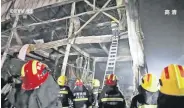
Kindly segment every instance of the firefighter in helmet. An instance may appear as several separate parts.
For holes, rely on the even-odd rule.
[[[179,65],[175,64],[171,64],[163,69],[159,82],[160,82],[160,91],[158,99],[158,108],[184,108],[184,66]]]
[[[68,104],[71,102],[69,101],[73,101],[73,96],[72,92],[68,86],[66,86],[67,81],[67,77],[63,75],[62,75],[58,78],[57,82],[60,87],[59,95],[59,99],[60,99],[62,104],[62,108],[67,108],[72,105]]]
[[[20,90],[16,90],[16,93],[12,93],[13,97],[13,99],[11,99],[12,104],[17,108],[57,108],[61,107],[61,104],[59,100],[58,102],[58,95],[59,87],[52,76],[50,74],[50,70],[47,65],[40,62],[36,60],[29,60],[28,62],[24,64],[21,70],[21,78],[22,82]]]
[[[111,74],[107,76],[105,83],[105,85],[100,95],[99,100],[99,108],[124,108],[126,107],[126,103],[124,97],[121,92],[117,86],[117,76],[113,74]]]
[[[98,101],[99,93],[100,81],[98,79],[94,79],[92,82],[93,90],[92,89],[93,93],[93,97],[94,101],[93,103],[93,107],[96,108],[98,107]]]
[[[91,107],[92,103],[93,102],[92,97],[89,92],[84,85],[81,79],[77,79],[75,83],[75,88],[74,86],[73,93],[74,97],[73,102],[74,103],[73,106],[75,108],[87,108]]]
[[[130,108],[157,108],[157,104],[158,92],[159,88],[158,87],[159,83],[157,77],[153,74],[150,73],[146,74],[143,76],[141,85],[138,88],[139,94],[133,97],[132,99],[131,106]]]

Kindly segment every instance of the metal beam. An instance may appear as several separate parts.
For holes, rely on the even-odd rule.
[[[12,30],[11,35],[12,36],[9,36],[6,46],[6,48],[2,56],[1,63],[1,68],[2,68],[4,63],[6,59],[6,57],[8,53],[12,39],[12,38],[14,34]],[[11,28],[15,28],[17,26],[19,18],[18,14],[15,18],[13,25],[13,27]]]
[[[75,38],[75,40],[73,44],[83,44],[96,43],[100,43],[111,42],[112,35],[103,35],[99,36],[84,36]],[[41,44],[33,44],[34,49],[31,50],[35,51],[33,50],[39,50],[48,49],[61,46],[67,45],[68,42],[67,39],[63,39],[55,41],[54,41]],[[19,51],[22,46],[16,45],[18,46],[15,46],[11,47],[9,52],[11,53],[14,52],[19,52]],[[125,33],[121,35],[120,38],[121,39],[128,39],[127,32],[123,32]]]
[[[86,57],[90,57],[90,55],[86,52],[82,50],[82,49],[75,45],[72,45],[73,48],[80,53]]]
[[[121,62],[132,61],[132,57],[130,56],[117,56],[116,60],[117,62]],[[109,57],[94,57],[95,61],[98,62],[107,62],[108,58]]]
[[[69,53],[70,53],[71,43],[67,43],[66,51],[65,54],[62,67],[61,71],[61,75],[65,75],[66,71],[66,69],[68,61]],[[73,32],[74,24],[73,23],[73,19],[70,19],[70,25],[68,33],[68,38],[70,38],[72,36]],[[72,4],[71,11],[71,16],[74,15],[75,9],[75,4],[77,3],[73,2]],[[73,39],[72,40],[73,42]]]
[[[105,12],[102,12],[103,14],[110,18],[114,21],[118,23],[120,22],[116,19],[116,18],[109,14]],[[94,11],[94,7],[96,9],[100,9],[94,6],[96,5],[90,3],[88,0],[84,0],[85,3],[89,5],[89,6],[93,8]]]
[[[109,51],[105,45],[106,44],[100,44],[100,47],[104,50],[107,55],[108,55]]]
[[[40,25],[45,24],[56,22],[68,19],[80,16],[87,14],[90,15],[88,14],[93,14],[97,12],[101,12],[115,9],[119,8],[123,8],[126,6],[121,5],[123,6],[117,6],[105,8],[98,10],[85,12],[71,16],[67,16],[62,18],[57,19],[53,19],[49,20],[36,23],[29,24],[27,25],[15,27],[18,28],[22,28],[27,27]]]
[[[23,44],[21,39],[19,35],[18,34],[16,29],[13,29],[13,31],[16,41],[19,45],[22,45]]]
[[[82,29],[94,19],[101,11],[98,11],[97,13],[92,16],[89,20],[85,22],[86,23],[81,26],[83,27],[79,27],[81,28],[75,32],[74,31],[74,36],[81,32]],[[108,0],[102,7],[100,10],[105,8],[109,3],[111,0]]]
[[[120,30],[125,30],[126,24],[127,26],[126,15],[126,11],[123,9],[118,8],[117,10],[119,17],[119,24],[120,22],[119,27]],[[125,4],[124,0],[116,0],[116,5],[118,6],[122,5],[126,5]]]

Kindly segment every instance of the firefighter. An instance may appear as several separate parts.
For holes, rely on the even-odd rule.
[[[164,70],[163,70],[159,81],[160,83],[160,91],[158,99],[158,108],[184,108],[184,66],[179,65],[175,64],[172,64],[164,68]]]
[[[113,74],[111,74],[107,76],[105,83],[105,85],[100,95],[99,100],[99,108],[124,108],[126,107],[126,103],[124,97],[121,92],[117,86],[117,76]]]
[[[92,89],[93,93],[93,97],[94,101],[93,103],[93,107],[96,108],[98,107],[98,101],[99,93],[100,81],[98,79],[94,79],[92,82],[93,90]]]
[[[58,99],[58,95],[59,87],[50,74],[50,71],[47,65],[40,62],[36,60],[30,60],[25,64],[23,66],[21,72],[21,77],[22,83],[20,86],[20,90],[16,90],[16,92],[11,94],[12,99],[10,99],[12,104],[17,108],[59,108],[62,106],[59,100]]]
[[[92,98],[92,97],[89,92],[84,85],[81,79],[77,79],[75,83],[75,86],[73,92],[74,97],[73,101],[74,105],[74,108],[88,108],[92,106],[93,99]]]
[[[133,97],[132,99],[131,106],[130,108],[156,108],[157,106],[158,91],[159,89],[158,87],[159,83],[157,77],[153,74],[149,73],[143,76],[141,85],[138,88],[139,94]]]
[[[62,108],[70,108],[68,107],[72,105],[68,104],[71,103],[68,101],[73,101],[73,96],[72,92],[68,86],[66,86],[67,80],[66,76],[63,75],[59,77],[57,81],[57,82],[60,87],[59,95],[59,99],[60,99],[62,104]]]

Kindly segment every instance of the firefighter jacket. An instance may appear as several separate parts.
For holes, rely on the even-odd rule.
[[[38,88],[33,90],[26,91],[21,89],[21,85],[20,87],[16,87],[12,89],[9,99],[11,103],[16,107],[14,108],[61,108],[62,106],[61,102],[59,101],[58,96],[59,87],[55,81],[54,81],[53,77],[49,75],[49,76],[45,82]]]
[[[72,106],[75,108],[88,108],[92,105],[93,99],[92,94],[87,90],[85,86],[75,86],[73,90],[74,99],[73,100],[74,105]]]
[[[59,97],[60,101],[61,99],[62,107],[65,108],[70,106],[69,103],[70,100],[73,101],[73,94],[69,87],[67,86],[60,86]]]
[[[184,96],[174,96],[163,94],[160,92],[159,95],[157,103],[158,101],[158,107],[156,108],[184,108]]]
[[[93,106],[98,106],[98,101],[100,93],[99,92],[99,87],[94,87],[92,91],[93,93],[93,100],[94,98]]]
[[[104,87],[100,95],[99,100],[99,108],[124,108],[126,107],[126,103],[124,97],[121,92],[117,86],[104,86]]]
[[[158,92],[151,92],[147,91],[140,86],[139,87],[140,91],[139,89],[139,94],[133,97],[132,100],[130,108],[157,108],[157,104]]]

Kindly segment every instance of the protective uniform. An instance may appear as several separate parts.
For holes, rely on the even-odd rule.
[[[73,96],[72,92],[68,86],[66,86],[67,79],[66,76],[60,76],[57,81],[57,82],[60,87],[59,95],[59,99],[60,99],[62,104],[62,108],[68,108],[70,105],[71,107],[70,102],[71,101],[73,101]]]
[[[159,82],[160,80],[160,91],[158,99],[158,108],[184,108],[184,66],[173,64],[170,65],[164,68],[164,71],[163,69]]]
[[[73,98],[74,106],[73,104],[74,108],[89,108],[92,104],[92,100],[93,102],[92,97],[89,92],[83,84],[82,80],[77,80],[75,84],[75,86],[73,90],[74,100]]]
[[[30,60],[25,64],[23,65],[21,73],[22,85],[21,83],[20,87],[16,87],[17,89],[12,90],[11,94],[11,98],[9,98],[10,102],[17,108],[58,108],[62,106],[60,101],[58,99],[58,95],[59,87],[52,77],[49,73],[49,71],[48,67],[44,64],[36,60]]]
[[[100,95],[99,100],[99,108],[124,108],[126,107],[126,103],[124,97],[121,92],[117,86],[117,77],[113,74],[110,75],[106,78],[105,85]]]
[[[158,84],[159,84],[158,80],[155,75],[149,73],[145,75],[144,75],[142,79],[142,83],[139,87],[138,90],[139,92],[140,93],[132,98],[131,107],[129,108],[157,108],[157,104],[158,92]]]
[[[100,81],[98,79],[94,79],[92,83],[93,87],[93,96],[94,102],[93,103],[93,107],[96,108],[98,107],[98,100],[99,96],[100,92],[99,94]]]

